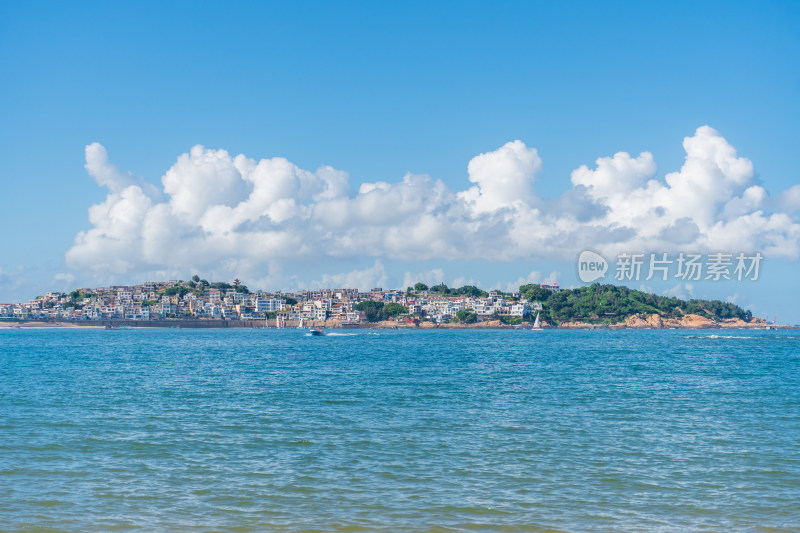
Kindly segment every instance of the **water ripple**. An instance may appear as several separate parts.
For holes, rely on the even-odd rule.
[[[800,338],[790,332],[727,332],[723,335],[680,331],[557,332],[487,331],[350,332],[334,337],[305,338],[300,331],[129,330],[114,332],[113,342],[105,331],[0,330],[0,529],[96,531],[139,529],[150,531],[420,531],[797,530],[800,517]]]

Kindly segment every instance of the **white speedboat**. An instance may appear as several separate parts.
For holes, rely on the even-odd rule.
[[[311,336],[323,336],[325,335],[324,331],[321,328],[317,327],[315,328],[311,328],[310,327],[309,332]]]

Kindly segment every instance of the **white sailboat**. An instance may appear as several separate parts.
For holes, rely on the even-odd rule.
[[[537,314],[534,323],[532,327],[533,330],[542,330],[539,313],[537,311]]]

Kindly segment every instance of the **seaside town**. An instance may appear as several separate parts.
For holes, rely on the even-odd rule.
[[[598,284],[563,290],[555,284],[530,284],[520,286],[518,292],[485,291],[475,286],[451,288],[442,283],[431,287],[419,282],[403,290],[376,288],[366,292],[351,288],[303,290],[293,292],[250,290],[237,279],[232,282],[209,282],[196,275],[189,280],[150,282],[137,285],[77,289],[67,293],[49,292],[26,303],[0,304],[0,327],[35,327],[49,324],[102,327],[335,327],[475,327],[644,328],[768,328],[776,326],[776,321],[754,317],[750,311],[732,303],[718,300],[681,299],[647,293],[623,286]]]
[[[303,321],[326,322],[341,325],[355,325],[381,317],[391,321],[444,323],[458,318],[472,322],[495,319],[509,323],[521,321],[542,308],[541,302],[528,300],[522,293],[487,292],[470,286],[452,290],[443,285],[431,287],[419,283],[404,290],[386,290],[378,287],[366,292],[346,288],[302,291],[288,293],[280,292],[251,291],[237,280],[232,283],[210,283],[195,276],[189,281],[147,282],[139,285],[76,289],[70,293],[49,292],[26,303],[0,304],[0,320],[95,321],[118,321],[191,320],[262,321],[277,326]],[[545,291],[559,292],[557,285],[540,285]],[[383,314],[370,315],[377,308]]]

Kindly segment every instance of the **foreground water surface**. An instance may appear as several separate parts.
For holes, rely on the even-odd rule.
[[[318,338],[293,330],[0,330],[0,529],[88,531],[131,529],[154,531],[464,531],[719,530],[794,531],[800,523],[800,332],[784,331],[355,331]]]

